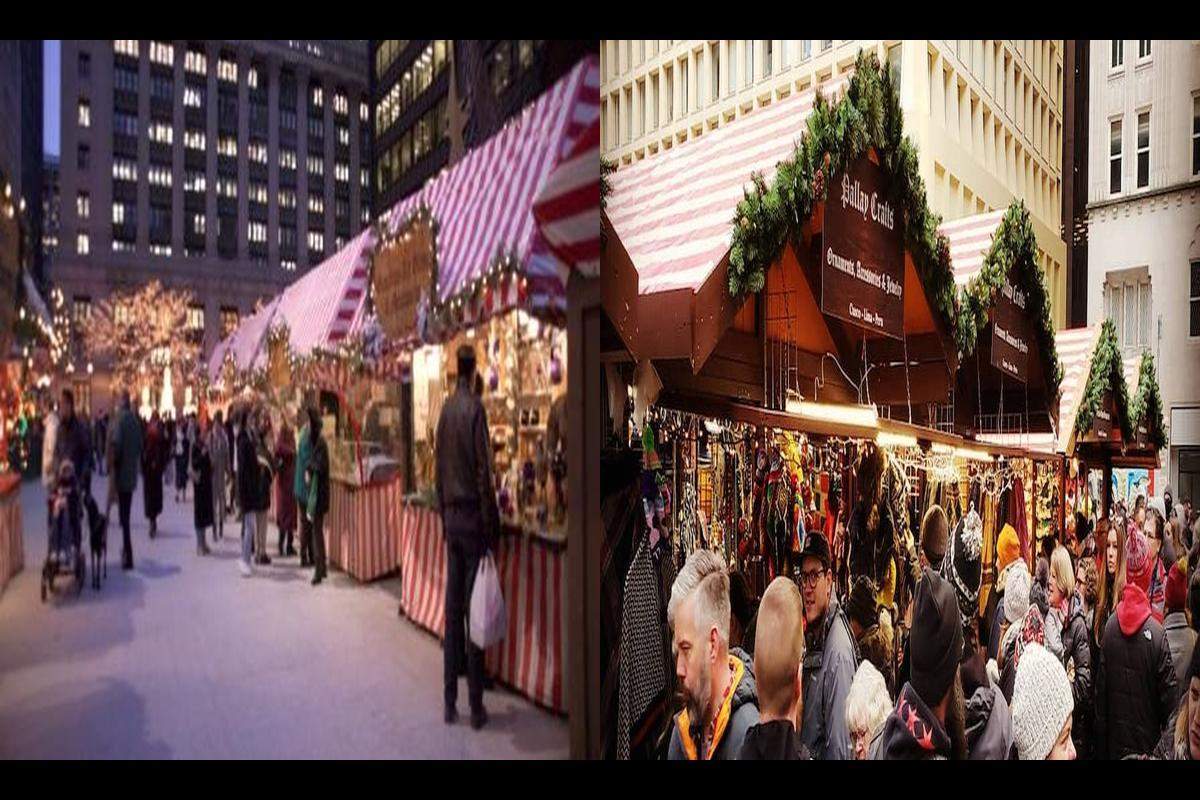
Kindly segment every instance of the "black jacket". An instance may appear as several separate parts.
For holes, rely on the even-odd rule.
[[[329,464],[328,445],[322,436],[318,435],[313,438],[312,449],[306,469],[312,480],[310,491],[316,490],[316,497],[315,514],[320,515],[327,514],[329,507],[329,477],[330,471]]]
[[[242,509],[246,512],[263,511],[269,509],[269,495],[263,491],[262,468],[258,462],[254,442],[244,427],[239,433],[237,442],[238,454],[238,494]]]
[[[1168,725],[1178,697],[1177,679],[1162,626],[1150,616],[1149,603],[1145,593],[1136,585],[1126,584],[1117,609],[1107,621],[1102,639],[1096,683],[1095,753],[1097,758],[1119,759],[1127,756],[1151,754]]]
[[[878,749],[873,745],[872,758],[878,760],[946,760],[951,756],[951,742],[942,724],[909,684],[905,684],[900,692],[895,709],[888,717],[879,736]]]
[[[60,424],[55,445],[54,457],[56,462],[55,467],[59,466],[65,458],[72,461],[77,479],[83,484],[85,475],[91,471],[91,453],[90,436],[84,424],[78,415],[73,415],[70,420],[63,420]]]
[[[1090,758],[1093,744],[1092,737],[1094,701],[1090,633],[1080,602],[1074,597],[1071,602],[1068,619],[1062,633],[1064,666],[1071,680],[1074,705],[1072,729],[1072,738],[1079,758]]]
[[[742,748],[738,760],[811,760],[811,755],[801,741],[793,724],[784,720],[776,720],[752,726],[747,730]]]
[[[485,534],[492,538],[498,529],[498,516],[492,479],[492,453],[485,411],[480,400],[466,381],[460,380],[455,391],[444,404],[438,422],[436,436],[436,487],[438,508],[444,516],[447,511],[465,513],[473,517],[478,512]]]

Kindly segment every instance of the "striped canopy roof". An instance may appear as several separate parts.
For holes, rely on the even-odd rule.
[[[779,162],[792,154],[814,105],[815,89],[792,94],[657,155],[619,169],[610,176],[611,190],[607,200],[606,214],[638,273],[640,295],[680,289],[697,291],[730,250],[733,216],[753,173],[760,172],[769,182]],[[849,76],[843,75],[819,87],[829,100],[846,85]]]
[[[999,227],[1007,209],[1001,209],[997,211],[974,215],[943,223],[938,230],[948,238],[953,273],[956,286],[964,286],[981,271],[984,258],[991,246],[995,232]]]

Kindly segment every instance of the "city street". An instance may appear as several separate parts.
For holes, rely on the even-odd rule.
[[[210,557],[197,557],[190,502],[176,505],[172,487],[166,486],[157,539],[149,540],[139,484],[133,503],[134,571],[120,570],[120,534],[115,505],[109,531],[108,580],[97,593],[89,584],[77,598],[68,578],[58,581],[62,591],[43,604],[39,598],[39,574],[45,551],[44,492],[40,484],[27,482],[22,489],[26,565],[0,596],[0,758],[218,758],[562,758],[568,753],[567,723],[500,686],[484,695],[491,723],[478,733],[467,725],[465,678],[460,682],[459,723],[449,727],[442,721],[442,654],[438,641],[397,614],[398,577],[361,585],[336,569],[320,587],[310,586],[311,569],[300,570],[296,556],[276,561],[247,580],[237,573],[238,523],[231,518]],[[271,530],[269,555],[275,556],[275,530]],[[98,492],[108,478],[95,478]]]

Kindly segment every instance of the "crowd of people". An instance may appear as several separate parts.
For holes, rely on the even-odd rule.
[[[121,393],[111,415],[105,411],[92,420],[76,412],[73,393],[64,388],[58,408],[46,415],[42,462],[43,481],[48,491],[48,526],[78,525],[78,505],[67,505],[64,497],[91,494],[93,473],[108,477],[107,496],[101,505],[109,517],[116,504],[122,536],[121,567],[133,569],[131,530],[132,497],[141,476],[144,512],[151,540],[157,535],[165,482],[173,482],[177,504],[191,501],[198,556],[209,555],[209,534],[214,542],[223,538],[228,517],[241,520],[241,575],[252,576],[256,565],[268,565],[267,517],[274,498],[279,558],[297,556],[295,537],[299,526],[300,566],[313,569],[312,584],[320,584],[327,575],[323,527],[329,504],[329,453],[321,432],[322,420],[315,408],[297,411],[295,430],[285,417],[278,433],[272,436],[271,414],[264,405],[241,405],[226,419],[219,410],[211,419],[191,413],[178,419],[161,417],[157,410],[144,420],[133,411],[128,391]]]
[[[979,597],[984,564],[979,537],[962,524],[952,527],[942,507],[931,505],[921,520],[918,552],[920,575],[906,609],[881,605],[879,589],[869,577],[857,576],[844,598],[838,596],[829,541],[822,532],[808,532],[795,574],[771,580],[756,607],[746,599],[745,580],[714,550],[693,551],[674,580],[666,610],[682,709],[674,716],[667,753],[669,759],[1058,760],[1081,759],[1200,759],[1200,526],[1189,499],[1176,505],[1169,489],[1157,498],[1137,497],[1131,510],[1119,501],[1109,516],[1093,520],[1080,513],[1069,519],[1062,537],[1048,535],[1024,551],[1014,527],[1005,524],[996,541],[987,573],[996,576],[984,603]]]

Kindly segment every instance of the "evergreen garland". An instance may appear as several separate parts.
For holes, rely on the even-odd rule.
[[[1142,355],[1139,371],[1138,383],[1135,396],[1130,406],[1130,417],[1134,425],[1144,423],[1148,431],[1150,441],[1157,450],[1163,448],[1166,443],[1163,420],[1162,401],[1152,355],[1146,350]]]
[[[961,289],[956,331],[959,352],[965,356],[973,351],[988,322],[988,313],[994,303],[995,294],[1000,291],[1011,267],[1015,287],[1025,293],[1028,302],[1027,311],[1035,316],[1037,323],[1034,331],[1042,357],[1049,397],[1057,395],[1062,377],[1062,368],[1057,353],[1049,299],[1043,272],[1036,262],[1038,248],[1029,213],[1022,202],[1013,202],[1006,211],[994,235],[992,244],[984,257],[981,271]]]
[[[600,197],[601,209],[605,209],[608,196],[611,194],[611,184],[609,175],[617,169],[617,163],[602,156],[600,160],[601,166],[600,189]]]
[[[1091,428],[1096,413],[1100,408],[1105,392],[1111,390],[1114,397],[1116,419],[1113,423],[1118,425],[1127,439],[1131,431],[1128,397],[1121,356],[1115,325],[1111,319],[1105,319],[1102,324],[1100,336],[1093,354],[1089,375],[1081,395],[1075,422],[1075,434],[1086,433]]]
[[[894,77],[873,52],[867,54],[860,50],[844,95],[832,105],[818,90],[805,130],[791,157],[780,162],[770,185],[759,175],[754,175],[735,212],[729,263],[729,293],[736,298],[764,287],[766,272],[788,243],[800,251],[803,225],[809,220],[816,204],[825,201],[828,179],[873,147],[884,169],[892,176],[888,197],[903,211],[905,243],[931,307],[951,332],[955,332],[958,301],[946,237],[938,232],[941,219],[928,208],[926,191],[919,173],[916,147],[903,132],[903,118]]]

